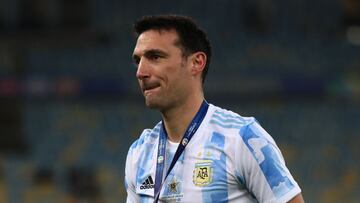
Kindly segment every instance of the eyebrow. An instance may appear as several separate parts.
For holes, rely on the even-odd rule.
[[[170,54],[168,54],[162,50],[158,49],[148,49],[150,50],[145,50],[143,55],[146,57],[148,57],[154,55],[159,55],[165,57],[169,55]],[[133,59],[136,60],[137,60],[141,57],[140,56],[134,53],[133,55]]]

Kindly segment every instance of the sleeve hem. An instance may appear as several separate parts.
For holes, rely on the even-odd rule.
[[[279,203],[285,203],[289,201],[297,195],[301,193],[301,189],[298,187],[294,189],[287,193],[279,199],[278,199],[274,202]]]

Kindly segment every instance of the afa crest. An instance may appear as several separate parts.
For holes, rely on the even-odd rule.
[[[196,186],[205,186],[209,185],[212,181],[213,170],[212,165],[212,161],[210,160],[204,160],[195,163],[195,168],[193,172],[193,181]]]

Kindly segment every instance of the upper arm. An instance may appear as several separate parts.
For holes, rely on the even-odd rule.
[[[294,197],[294,198],[289,201],[289,203],[304,203],[304,200],[301,193],[299,193],[299,194]]]
[[[264,202],[276,200],[276,202],[286,202],[301,192],[299,187],[287,168],[284,160],[279,149],[269,134],[257,123],[253,122],[240,131],[240,146],[238,152],[239,161],[237,161],[237,166],[240,174],[242,174],[246,187],[256,198],[259,202]]]
[[[136,195],[135,182],[135,177],[133,171],[133,169],[136,167],[133,165],[132,156],[133,155],[131,150],[130,148],[126,159],[125,172],[125,185],[127,194],[127,198],[126,202],[128,203],[139,202],[139,198],[137,194]]]

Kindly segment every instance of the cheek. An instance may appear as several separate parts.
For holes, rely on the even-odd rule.
[[[169,64],[163,68],[164,72],[163,70],[162,78],[165,83],[172,88],[181,89],[184,85],[185,87],[184,83],[186,83],[189,79],[189,75],[191,78],[191,73],[188,72],[186,68],[187,68],[183,62],[179,61],[177,61],[177,62]],[[178,65],[173,65],[176,64]]]
[[[174,91],[175,94],[179,94],[182,92],[186,92],[187,90],[187,89],[191,88],[190,82],[188,77],[189,77],[188,75],[181,71],[174,73],[171,78],[167,78],[169,79],[169,83],[171,87]]]

